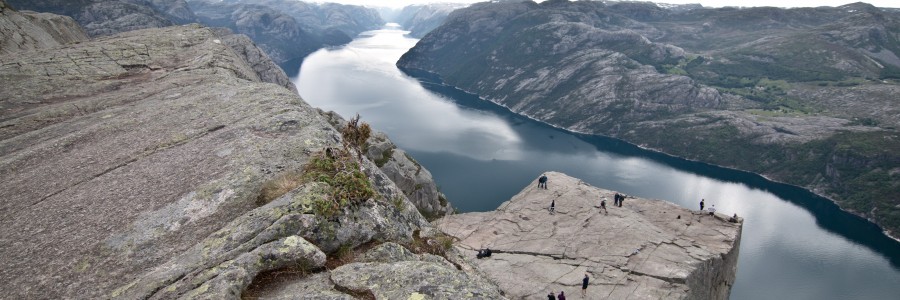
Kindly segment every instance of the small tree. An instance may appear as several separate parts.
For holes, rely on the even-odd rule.
[[[344,147],[348,150],[352,150],[356,151],[359,160],[362,161],[362,154],[367,141],[371,134],[371,127],[366,122],[359,123],[360,117],[358,113],[355,117],[348,121],[347,125],[341,131],[342,134]]]

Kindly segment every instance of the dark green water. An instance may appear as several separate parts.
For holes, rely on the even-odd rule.
[[[696,210],[701,198],[724,214],[736,213],[745,219],[736,281],[731,294],[731,299],[898,299],[900,295],[900,243],[885,237],[877,226],[840,210],[834,204],[803,189],[768,181],[756,175],[684,160],[645,150],[615,139],[573,134],[533,121],[459,90],[407,76],[394,66],[395,61],[417,41],[403,36],[403,31],[389,28],[365,33],[345,47],[319,51],[306,58],[295,81],[304,99],[315,106],[349,116],[359,113],[363,120],[389,135],[392,140],[427,167],[451,202],[463,212],[493,210],[547,170],[559,171],[581,179],[592,185],[646,198],[662,199]]]

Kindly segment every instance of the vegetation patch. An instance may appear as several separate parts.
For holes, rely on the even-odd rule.
[[[394,148],[390,147],[381,152],[381,157],[375,160],[375,164],[380,168],[384,166],[391,158],[393,154]]]
[[[266,288],[272,286],[277,286],[300,279],[323,270],[322,268],[313,268],[304,262],[298,262],[293,265],[282,268],[260,272],[241,294],[241,299],[258,299]]]
[[[417,176],[419,175],[422,169],[422,167],[420,163],[419,163],[407,153],[404,153],[404,154],[408,160],[412,162],[417,168],[417,170],[415,174]]]
[[[313,203],[313,210],[318,216],[329,217],[334,216],[347,206],[365,201],[375,195],[374,188],[366,174],[361,171],[359,162],[347,150],[330,148],[325,151],[316,153],[303,170],[303,182],[322,182],[328,184],[329,188],[325,197]]]
[[[422,237],[420,231],[416,230],[413,234],[413,239],[411,244],[408,248],[413,252],[417,254],[422,254],[427,253],[444,257],[446,258],[447,251],[449,251],[453,246],[454,242],[454,238],[441,232],[432,237]]]
[[[299,186],[304,182],[302,173],[290,171],[278,175],[273,179],[263,184],[262,188],[257,197],[256,202],[256,206],[262,206],[274,200]]]

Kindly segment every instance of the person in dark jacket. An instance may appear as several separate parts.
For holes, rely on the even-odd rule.
[[[587,273],[586,272],[582,281],[582,298],[584,299],[586,296],[586,290],[588,286],[589,282],[589,278]]]
[[[566,298],[564,292],[565,291],[561,291],[557,297],[558,300],[566,300]]]
[[[544,174],[542,174],[538,181],[539,184],[538,185],[539,188],[547,189],[547,183],[548,179],[546,175]]]
[[[553,292],[551,291],[548,295],[548,300],[556,300],[556,298]]]

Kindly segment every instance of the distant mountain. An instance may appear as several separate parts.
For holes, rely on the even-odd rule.
[[[760,173],[776,180],[804,186],[837,201],[843,208],[874,220],[892,232],[900,232],[900,108],[900,17],[895,10],[885,10],[860,2],[837,7],[783,9],[767,7],[743,8],[661,7],[649,2],[552,1],[481,3],[453,12],[442,25],[428,34],[397,63],[400,68],[413,75],[437,76],[445,83],[479,95],[523,115],[573,131],[612,136],[678,156]]]
[[[19,10],[29,10],[41,12],[48,12],[72,17],[82,26],[89,35],[93,36],[108,35],[126,31],[149,28],[157,28],[179,24],[196,23],[196,19],[184,0],[131,0],[127,1],[113,0],[8,0],[8,4]]]
[[[433,3],[435,4],[413,5],[404,7],[392,20],[392,21],[400,24],[404,29],[411,31],[409,35],[416,38],[420,38],[429,32],[442,24],[452,11],[467,6],[467,4],[443,3]]]
[[[291,76],[295,75],[304,57],[322,47],[348,43],[360,32],[380,28],[384,23],[376,10],[357,6],[330,3],[318,4],[287,0],[232,0],[228,1],[188,0],[190,7],[204,24],[229,28],[234,31],[248,35],[277,63]]]
[[[237,33],[246,34],[291,76],[295,75],[304,57],[322,47],[345,44],[362,31],[380,28],[384,23],[377,11],[359,6],[336,4],[332,3],[316,4],[290,0],[226,0],[222,1],[208,0],[9,0],[8,4],[17,9],[53,13],[72,17],[92,36],[101,36],[139,29],[154,28],[197,22],[207,25],[227,28]]]

